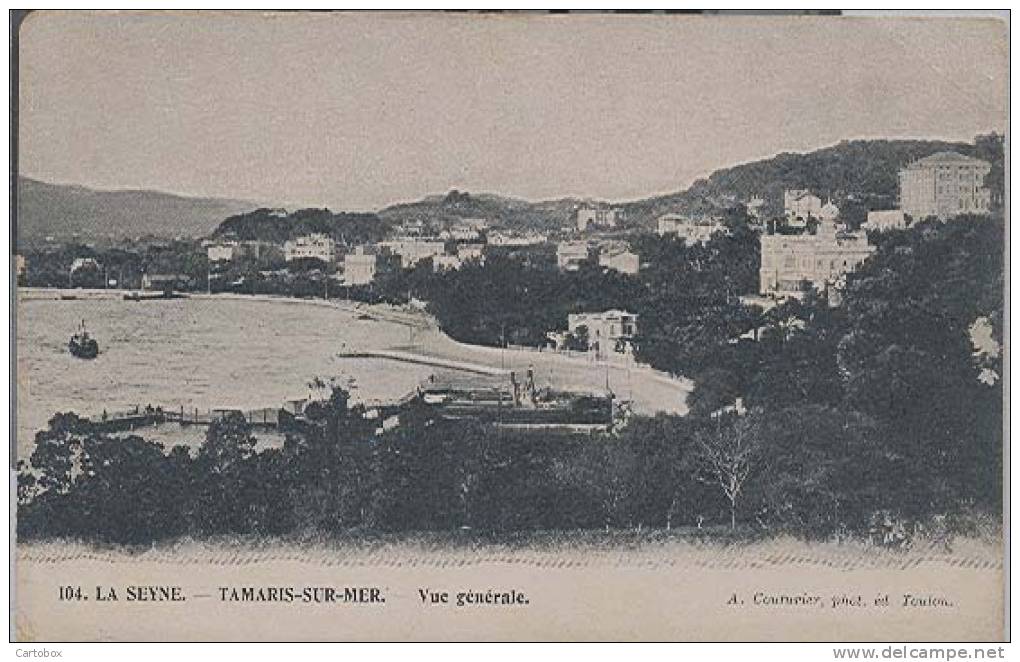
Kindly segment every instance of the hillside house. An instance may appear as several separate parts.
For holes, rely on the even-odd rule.
[[[576,337],[586,337],[589,350],[599,355],[605,355],[611,352],[628,353],[632,352],[632,342],[637,333],[637,315],[616,309],[603,312],[568,314],[568,331]]]
[[[801,296],[808,287],[823,291],[845,274],[852,271],[877,250],[868,243],[867,236],[862,232],[847,232],[838,228],[835,223],[821,223],[815,234],[790,235],[764,234],[760,237],[761,255],[760,278],[760,294],[774,297]]]
[[[317,259],[329,264],[336,261],[336,242],[330,237],[324,234],[314,233],[286,241],[284,245],[284,256],[286,263],[301,259]]]
[[[657,222],[657,232],[660,236],[673,235],[685,240],[687,244],[704,243],[711,239],[714,234],[727,231],[725,225],[718,219],[707,217],[694,217],[676,213],[671,213],[658,217]]]
[[[557,267],[562,270],[567,271],[578,271],[584,263],[590,260],[590,248],[588,242],[560,242],[557,246]]]

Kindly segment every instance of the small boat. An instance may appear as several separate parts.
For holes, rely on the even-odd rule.
[[[69,342],[69,350],[72,355],[78,358],[87,359],[93,359],[97,357],[99,353],[99,346],[97,341],[87,333],[84,320],[82,320],[80,330],[72,336]]]

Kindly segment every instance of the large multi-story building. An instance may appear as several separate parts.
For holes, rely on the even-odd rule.
[[[709,217],[692,217],[675,213],[670,213],[657,218],[657,233],[662,236],[671,234],[683,239],[689,244],[707,242],[716,232],[726,232],[726,227],[720,220]]]
[[[774,296],[800,296],[809,286],[821,291],[845,274],[852,271],[872,254],[876,249],[868,243],[867,236],[860,232],[854,233],[841,230],[832,222],[819,224],[816,234],[785,235],[775,234],[761,236],[760,294]]]
[[[336,258],[336,245],[334,240],[326,235],[317,233],[299,237],[286,241],[284,245],[284,255],[285,261],[289,262],[300,259],[317,259],[327,263],[333,263]]]
[[[899,172],[899,208],[916,221],[932,216],[944,219],[967,213],[985,213],[989,212],[990,192],[984,185],[984,180],[992,167],[988,162],[949,151],[943,151],[910,163]]]

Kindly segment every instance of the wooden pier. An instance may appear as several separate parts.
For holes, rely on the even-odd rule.
[[[175,408],[146,406],[127,411],[108,413],[90,420],[95,430],[101,432],[125,432],[166,423],[177,423],[181,425],[190,425],[207,426],[230,413],[240,413],[253,428],[274,429],[279,426],[282,408],[265,408],[250,410],[243,410],[228,408],[222,408],[202,410],[197,408],[188,408],[181,406]]]

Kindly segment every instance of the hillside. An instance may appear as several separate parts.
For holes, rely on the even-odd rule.
[[[281,241],[298,232],[323,231],[344,239],[375,240],[402,222],[422,219],[437,229],[462,218],[486,218],[497,228],[519,231],[536,230],[548,232],[572,227],[581,199],[565,198],[536,202],[493,194],[456,191],[427,197],[419,201],[391,205],[374,214],[337,214],[323,210],[304,210],[281,216],[254,203],[227,199],[186,197],[153,191],[97,191],[78,186],[56,185],[19,177],[18,238],[23,241],[47,237],[118,238],[145,235],[168,236],[205,236],[215,229],[218,234]],[[977,137],[973,143],[920,140],[853,140],[803,154],[788,153],[715,171],[707,178],[696,181],[687,190],[616,205],[625,211],[624,227],[653,227],[657,217],[668,212],[718,213],[758,194],[766,199],[766,214],[781,214],[783,189],[806,188],[822,198],[831,198],[842,209],[844,219],[854,226],[863,221],[868,210],[891,208],[896,204],[898,170],[906,163],[946,149],[990,161],[994,166],[986,184],[993,189],[993,199],[1001,199],[1004,184],[1002,137],[992,134]]]
[[[843,141],[835,145],[803,154],[784,153],[765,159],[715,171],[706,179],[698,180],[685,191],[646,199],[623,205],[631,222],[650,227],[659,215],[673,211],[699,212],[717,210],[758,195],[766,198],[766,211],[774,214],[782,212],[782,190],[789,188],[805,188],[824,198],[831,197],[851,223],[863,220],[868,210],[890,208],[896,205],[899,168],[912,161],[946,149],[990,161],[994,167],[986,185],[1001,191],[1003,180],[1003,153],[1001,135],[977,136],[975,143],[922,140],[865,140]]]
[[[391,205],[378,212],[381,218],[397,223],[407,220],[424,220],[437,228],[461,218],[486,218],[496,227],[520,231],[529,230],[552,231],[573,225],[575,209],[584,201],[568,198],[537,202],[485,193],[475,194],[453,190],[445,195],[428,196],[421,201]]]
[[[293,237],[315,233],[325,234],[344,244],[380,241],[391,228],[392,222],[381,218],[373,213],[353,213],[343,212],[335,213],[327,209],[306,208],[290,212],[277,209],[260,208],[252,211],[231,216],[218,225],[212,234],[217,237],[227,237],[236,239],[266,241],[281,244]]]
[[[757,195],[766,198],[766,213],[779,214],[782,210],[782,191],[789,188],[806,188],[823,198],[831,198],[843,209],[845,217],[852,225],[863,221],[868,210],[895,207],[898,187],[897,172],[907,163],[939,151],[950,150],[989,161],[994,165],[986,185],[1001,191],[1003,186],[1003,153],[1001,135],[977,136],[974,143],[927,140],[852,140],[806,153],[788,153],[715,171],[707,178],[696,181],[687,190],[619,204],[625,211],[625,226],[652,228],[658,216],[670,212],[717,213]],[[585,201],[572,198],[535,202],[489,194],[472,194],[455,190],[445,195],[430,196],[420,201],[389,206],[379,212],[380,217],[398,223],[405,220],[420,219],[439,225],[457,218],[485,217],[499,226],[518,230],[539,229],[548,231],[573,226],[575,210]]]
[[[257,206],[249,202],[228,199],[188,197],[148,190],[107,191],[90,189],[80,186],[51,184],[25,177],[18,178],[17,240],[24,242],[37,241],[49,236],[59,239],[70,239],[76,234],[83,239],[122,238],[150,235],[165,237],[206,235],[226,217]]]

